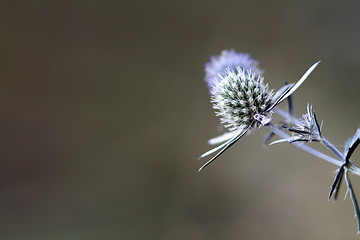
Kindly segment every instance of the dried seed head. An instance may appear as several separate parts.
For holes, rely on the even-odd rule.
[[[205,68],[206,75],[205,80],[211,93],[215,85],[221,80],[221,76],[225,76],[225,69],[227,68],[235,72],[237,67],[244,69],[250,70],[256,75],[260,75],[264,72],[258,68],[258,61],[251,58],[249,54],[233,51],[235,50],[229,50],[227,51],[225,50],[221,52],[221,55],[211,57],[210,62],[206,63]]]
[[[214,86],[212,93],[213,108],[216,110],[216,114],[220,117],[222,123],[231,131],[246,128],[253,124],[255,122],[259,123],[259,115],[266,117],[267,113],[264,111],[270,107],[273,92],[268,90],[268,86],[263,84],[263,78],[249,71],[246,71],[238,66],[235,71],[230,69],[226,69],[226,75],[220,78],[220,80],[218,84]]]

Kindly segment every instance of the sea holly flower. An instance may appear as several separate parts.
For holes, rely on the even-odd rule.
[[[268,90],[268,86],[264,85],[262,77],[252,72],[252,70],[238,67],[234,70],[227,68],[224,70],[225,74],[224,76],[219,75],[218,82],[213,82],[211,94],[212,96],[213,107],[216,111],[216,115],[220,116],[221,123],[230,130],[230,134],[228,133],[209,141],[213,143],[224,143],[200,156],[202,158],[216,152],[218,153],[204,164],[199,170],[201,170],[212,162],[242,137],[248,131],[260,126],[268,125],[271,121],[272,108],[274,108],[293,93],[305,80],[314,69],[319,62],[312,65],[309,69],[297,83],[287,84],[274,94],[273,91]]]
[[[226,75],[225,69],[229,69],[235,72],[238,70],[235,70],[239,67],[242,69],[250,70],[253,74],[257,75],[261,75],[264,71],[258,68],[258,61],[251,58],[250,54],[239,52],[234,51],[236,50],[223,50],[220,55],[216,56],[212,56],[209,62],[205,66],[205,81],[207,84],[211,94],[213,90],[213,87],[217,85],[220,80],[221,82],[221,76]]]
[[[221,144],[200,156],[201,158],[214,153],[216,154],[200,168],[199,171],[208,165],[239,140],[244,134],[262,126],[266,126],[271,132],[265,139],[264,143],[266,143],[275,135],[282,138],[272,143],[287,142],[307,152],[339,167],[329,193],[328,200],[332,197],[337,198],[343,178],[344,180],[353,205],[358,227],[358,233],[360,233],[360,208],[355,195],[353,186],[350,180],[349,173],[355,174],[360,176],[360,169],[350,159],[353,153],[360,143],[360,129],[358,129],[354,136],[346,142],[344,152],[339,151],[329,140],[322,135],[321,130],[312,107],[309,103],[307,107],[307,113],[300,118],[295,117],[291,94],[300,86],[314,69],[319,62],[312,65],[300,79],[297,83],[287,84],[275,93],[265,85],[262,75],[262,71],[257,68],[258,64],[256,60],[251,59],[249,55],[238,53],[232,50],[230,51],[224,51],[220,56],[214,57],[206,66],[206,75],[205,79],[209,87],[212,101],[216,113],[220,118],[220,122],[230,131],[218,137],[209,140],[209,144]],[[332,152],[335,156],[330,156],[309,146],[310,142],[317,142],[325,147]],[[286,112],[276,106],[286,99],[288,100],[288,112]],[[278,122],[272,118],[273,113],[279,114],[285,120]]]
[[[254,74],[249,70],[247,70],[237,67],[236,72],[226,68],[226,74],[214,88],[215,93],[212,97],[213,107],[216,111],[216,115],[219,116],[222,124],[231,131],[248,128],[251,124],[256,124],[259,122],[253,120],[257,117],[256,115],[260,113],[264,113],[264,117],[266,117],[270,114],[264,112],[270,107],[273,94],[273,92],[268,90],[268,86],[263,84],[263,78]]]

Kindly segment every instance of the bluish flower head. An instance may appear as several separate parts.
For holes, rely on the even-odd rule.
[[[221,79],[220,76],[224,76],[226,74],[225,69],[228,69],[236,72],[238,67],[245,70],[249,70],[256,75],[260,75],[264,72],[258,68],[258,61],[252,59],[250,55],[245,53],[237,52],[234,50],[223,50],[220,55],[216,56],[212,56],[209,62],[205,66],[205,80],[208,86],[210,92],[212,95],[214,87],[218,84]]]
[[[216,111],[216,114],[221,117],[221,122],[231,131],[246,128],[257,122],[257,116],[267,116],[266,110],[271,106],[272,101],[273,92],[268,90],[268,86],[263,83],[263,78],[247,70],[237,67],[234,71],[229,69],[225,69],[226,75],[221,77],[219,83],[214,88],[212,97],[213,107]]]
[[[199,171],[208,165],[220,156],[224,152],[239,140],[247,132],[256,127],[267,126],[271,126],[272,118],[271,119],[272,110],[279,104],[290,96],[306,79],[319,63],[319,61],[310,67],[300,79],[297,83],[287,84],[275,93],[271,90],[263,83],[263,79],[260,74],[253,73],[251,69],[242,68],[238,65],[233,71],[229,68],[225,67],[223,75],[219,74],[217,78],[210,83],[211,89],[211,97],[216,114],[220,117],[221,123],[231,131],[216,138],[209,140],[210,144],[214,144],[223,143],[218,146],[205,153],[200,156],[200,159],[216,152],[214,156],[201,167]],[[215,57],[211,62],[217,62]],[[228,53],[222,53],[225,57]],[[210,65],[214,63],[209,63]]]

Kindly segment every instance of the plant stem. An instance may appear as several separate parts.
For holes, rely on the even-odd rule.
[[[344,163],[346,162],[345,156],[326,138],[322,137],[321,143],[339,158],[341,161],[324,154],[306,145],[297,143],[291,143],[298,147],[307,152],[325,160],[338,166],[340,166]],[[296,124],[301,124],[301,123],[297,118],[290,115],[290,114],[283,110],[278,108],[274,108],[274,112],[275,112],[283,117],[289,122]],[[347,170],[353,174],[360,176],[360,168],[359,168],[354,165],[349,161],[349,162],[350,163],[345,166]],[[283,138],[288,138],[289,136],[283,131],[277,127],[276,127],[272,125],[268,127],[274,132],[274,133]]]
[[[330,141],[324,137],[322,137],[321,143],[337,156],[339,158],[344,162],[346,161],[344,156]]]
[[[292,144],[301,149],[309,153],[325,160],[326,161],[338,166],[341,166],[343,163],[340,161],[327,155],[308,146],[302,143],[294,142]],[[272,131],[277,135],[284,139],[289,138],[289,135],[277,127],[269,123],[268,128]]]

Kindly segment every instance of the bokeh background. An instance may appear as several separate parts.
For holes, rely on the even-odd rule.
[[[0,11],[0,238],[5,240],[80,239],[197,239],[355,239],[356,225],[350,200],[326,201],[336,167],[283,143],[266,149],[260,145],[267,129],[262,129],[240,141],[213,164],[200,173],[196,172],[204,161],[196,161],[197,156],[210,149],[206,140],[220,134],[219,123],[213,112],[204,80],[204,62],[224,49],[233,49],[249,53],[260,62],[260,67],[266,69],[265,80],[274,89],[281,87],[285,81],[294,82],[317,60],[323,61],[294,95],[297,114],[305,112],[307,102],[312,103],[319,119],[323,121],[323,133],[340,148],[359,126],[360,26],[360,1],[276,1],[258,0],[166,1],[162,0],[78,1],[55,1],[36,0],[2,2]],[[360,178],[353,176],[353,183],[360,198]]]

